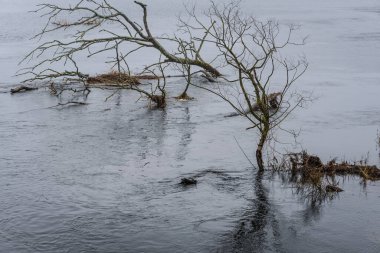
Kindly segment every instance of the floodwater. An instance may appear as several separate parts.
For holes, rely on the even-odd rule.
[[[380,252],[380,183],[369,183],[364,187],[356,178],[340,179],[340,186],[345,190],[338,197],[319,206],[313,206],[301,200],[290,186],[275,176],[257,174],[246,159],[236,143],[235,138],[251,158],[254,150],[256,135],[251,131],[245,131],[248,123],[243,119],[222,117],[232,109],[218,99],[192,87],[189,93],[196,99],[188,102],[180,102],[170,98],[166,110],[148,110],[147,101],[125,90],[105,101],[112,91],[96,90],[90,93],[85,106],[54,107],[59,101],[45,89],[23,94],[0,93],[0,252],[258,252]],[[379,152],[376,145],[377,132],[380,127],[380,104],[377,99],[380,89],[380,2],[373,0],[341,0],[329,1],[281,0],[259,1],[243,1],[246,11],[263,18],[275,18],[284,23],[296,23],[302,26],[301,34],[309,35],[308,44],[300,50],[306,55],[310,64],[308,71],[298,84],[301,91],[312,92],[316,100],[293,115],[284,126],[294,129],[301,129],[298,148],[302,147],[326,160],[336,157],[353,161],[367,158],[371,164],[379,165]],[[20,81],[20,77],[14,77],[18,61],[37,43],[28,39],[39,30],[43,23],[35,14],[28,13],[38,1],[0,0],[0,92],[6,92]],[[179,11],[182,7],[181,1],[164,1],[150,3],[154,27],[163,32],[170,29],[172,10],[168,11],[167,6]],[[183,80],[173,80],[169,84],[169,96],[173,97],[179,94]],[[183,187],[178,184],[181,177],[195,176],[199,183],[193,187]],[[100,73],[109,69],[95,62],[88,62],[85,68],[91,73]],[[196,1],[200,7],[207,6],[205,2]],[[142,63],[144,59],[136,57],[136,64]]]

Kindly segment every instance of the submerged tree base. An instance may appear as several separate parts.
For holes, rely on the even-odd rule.
[[[166,99],[164,95],[153,95],[151,96],[150,97],[151,101],[155,103],[157,108],[165,108],[166,106]]]

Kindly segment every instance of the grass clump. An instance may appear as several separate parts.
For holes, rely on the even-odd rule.
[[[319,157],[314,155],[310,155],[305,151],[298,153],[293,153],[287,154],[278,166],[273,166],[277,172],[282,172],[282,178],[295,186],[296,192],[298,194],[304,199],[311,202],[313,204],[321,203],[327,199],[332,199],[338,193],[343,191],[343,189],[339,187],[339,182],[336,181],[336,176],[355,176],[361,178],[365,182],[369,180],[373,181],[380,180],[380,170],[375,166],[369,166],[366,162],[352,163],[345,161],[339,163],[334,159],[324,164]]]
[[[125,73],[114,71],[112,71],[107,73],[88,77],[87,82],[89,84],[102,84],[114,86],[132,85],[136,85],[140,84],[140,82],[138,78]]]

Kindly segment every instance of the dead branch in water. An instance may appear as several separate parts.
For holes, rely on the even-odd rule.
[[[36,90],[39,88],[35,87],[31,87],[22,85],[15,88],[12,88],[10,91],[11,95],[12,94],[23,92]]]

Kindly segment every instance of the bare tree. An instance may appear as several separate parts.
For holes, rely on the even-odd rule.
[[[46,25],[36,38],[52,32],[75,27],[77,31],[72,39],[65,41],[55,40],[42,43],[25,57],[24,61],[36,58],[43,59],[22,73],[33,75],[29,80],[40,80],[78,77],[85,86],[88,75],[81,72],[75,59],[78,53],[87,52],[88,57],[115,50],[116,56],[112,66],[117,68],[119,73],[126,70],[120,66],[123,62],[130,76],[130,73],[126,57],[143,49],[155,49],[159,55],[159,60],[144,68],[144,73],[152,73],[156,82],[148,92],[134,84],[123,86],[145,95],[159,107],[165,107],[165,91],[166,79],[165,68],[170,64],[175,65],[185,78],[186,86],[179,98],[188,98],[187,92],[190,85],[204,89],[220,97],[232,106],[238,114],[248,119],[251,124],[250,129],[257,128],[260,135],[257,145],[256,158],[259,169],[264,171],[263,148],[273,130],[279,127],[292,111],[303,103],[306,98],[294,92],[291,88],[307,69],[307,62],[303,59],[290,61],[283,57],[283,50],[292,45],[301,45],[305,42],[295,43],[292,37],[295,26],[290,26],[284,29],[275,21],[262,22],[242,13],[239,2],[233,1],[228,4],[218,5],[211,1],[211,8],[202,15],[197,14],[195,8],[188,9],[188,20],[179,19],[179,30],[172,36],[154,36],[149,27],[147,6],[140,2],[133,2],[143,11],[140,23],[110,4],[107,0],[78,0],[77,5],[70,7],[64,7],[52,4],[42,4],[37,11],[48,17]],[[216,77],[227,81],[228,85],[217,82],[213,87],[201,85],[192,82],[192,76],[201,71],[209,81]],[[203,59],[202,52],[206,46],[215,50],[214,58],[208,62]],[[57,71],[50,66],[62,62],[66,65],[71,65],[72,70]],[[105,23],[117,24],[122,28],[123,34],[106,28]],[[56,22],[61,16],[78,17],[72,22]],[[220,67],[227,72],[231,71],[235,77],[228,79],[219,72]],[[120,52],[121,45],[126,43],[135,47],[126,51]],[[164,47],[162,42],[169,42],[175,45],[171,50]],[[97,31],[95,38],[91,37],[91,31]],[[217,68],[213,65],[216,61],[221,65]]]
[[[213,67],[200,57],[200,51],[202,46],[196,49],[198,53],[192,58],[182,58],[177,56],[175,52],[171,52],[162,45],[161,41],[176,41],[175,39],[167,37],[153,35],[149,27],[147,5],[137,1],[133,2],[142,8],[142,18],[141,22],[133,20],[125,13],[117,9],[106,0],[80,0],[75,6],[69,7],[60,6],[52,4],[41,4],[36,12],[48,17],[48,21],[42,31],[35,36],[35,39],[41,37],[48,33],[75,27],[77,30],[72,40],[68,41],[55,40],[46,42],[40,45],[28,54],[24,60],[28,60],[35,57],[38,58],[45,54],[50,55],[32,67],[28,72],[39,78],[49,78],[48,72],[55,78],[57,73],[50,69],[45,68],[42,72],[34,72],[43,65],[49,65],[56,62],[67,61],[73,61],[73,57],[76,53],[88,50],[88,57],[112,50],[124,43],[129,43],[135,45],[134,49],[124,53],[125,56],[146,48],[151,48],[157,50],[160,54],[164,56],[163,62],[168,63],[176,63],[180,64],[185,63],[199,67],[210,73],[214,76],[220,76],[219,71]],[[105,22],[116,24],[120,26],[125,34],[120,34],[102,26]],[[61,17],[79,17],[75,21],[62,23],[55,21]],[[91,31],[98,31],[97,38],[91,38]],[[62,75],[71,75],[74,73],[67,73],[63,72]],[[99,45],[104,46],[100,49],[94,49]]]
[[[190,23],[186,21],[181,22],[182,27],[190,27],[194,30],[199,30],[208,35],[206,42],[215,45],[219,52],[219,57],[226,67],[232,69],[235,74],[235,80],[226,80],[237,85],[236,93],[231,93],[231,89],[224,90],[218,85],[213,88],[192,84],[217,95],[227,102],[236,110],[239,115],[243,116],[250,121],[252,125],[249,129],[258,129],[260,136],[256,151],[256,158],[259,169],[264,171],[263,150],[264,146],[273,129],[277,128],[288,116],[291,112],[305,101],[305,97],[290,90],[291,86],[304,74],[309,64],[302,58],[293,62],[283,57],[282,52],[287,46],[304,44],[304,40],[298,43],[294,42],[292,36],[295,26],[288,26],[285,33],[277,22],[273,21],[262,22],[251,16],[244,15],[237,1],[224,5],[213,4],[206,14],[207,22],[200,19],[193,9],[189,9],[188,13],[192,19]],[[204,41],[203,37],[193,39]]]
[[[22,62],[33,60],[39,61],[31,67],[24,69],[19,73],[23,75],[28,74],[32,76],[25,81],[48,80],[60,78],[66,81],[77,77],[86,86],[87,74],[81,72],[75,59],[79,53],[87,52],[89,58],[102,53],[115,50],[117,54],[118,71],[121,71],[120,62],[125,62],[126,57],[141,50],[148,49],[156,50],[162,60],[154,63],[144,70],[148,70],[163,64],[176,64],[180,66],[193,66],[206,72],[210,75],[216,77],[221,76],[220,72],[201,57],[203,42],[197,44],[193,42],[191,50],[196,53],[183,55],[183,51],[175,52],[165,48],[161,42],[169,42],[178,44],[178,49],[182,51],[183,42],[180,38],[154,35],[149,26],[147,5],[137,1],[133,2],[142,9],[141,21],[134,20],[131,15],[120,10],[106,0],[78,0],[77,4],[67,7],[49,3],[41,4],[35,12],[40,13],[42,17],[47,17],[47,22],[43,29],[33,38],[41,38],[47,34],[59,31],[65,31],[74,27],[76,32],[70,40],[55,40],[44,42],[26,55]],[[157,101],[157,96],[146,92],[134,85],[127,87],[138,91]],[[62,64],[70,70],[58,70],[52,66],[56,64]],[[118,52],[122,44],[128,44],[130,49],[123,52]],[[119,25],[121,32],[117,32],[112,29],[108,29],[109,25]],[[95,39],[91,33],[97,31]],[[71,21],[65,19],[70,17]],[[60,21],[63,17],[64,21]]]

